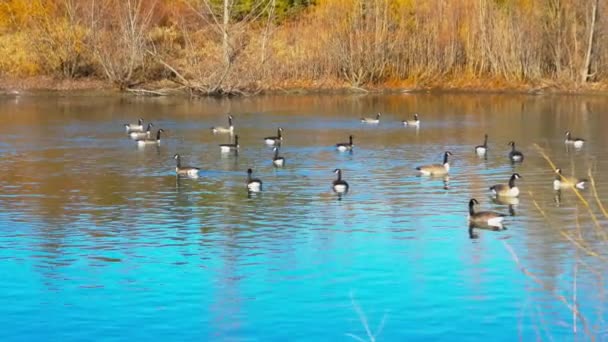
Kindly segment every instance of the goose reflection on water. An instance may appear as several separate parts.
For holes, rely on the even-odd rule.
[[[556,205],[556,207],[560,207],[561,205],[561,189],[560,191],[559,189],[555,191],[554,196],[554,201]]]
[[[496,232],[508,229],[505,227],[502,229],[495,227],[486,226],[474,224],[469,224],[468,229],[469,238],[472,239],[478,239],[480,235],[475,232],[475,229],[479,230],[483,230]]]
[[[510,216],[515,216],[516,214],[515,208],[519,203],[519,198],[515,197],[495,197],[491,196],[490,199],[494,204],[505,205],[507,205]]]

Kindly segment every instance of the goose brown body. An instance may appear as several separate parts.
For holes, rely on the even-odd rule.
[[[178,154],[174,154],[174,158],[176,161],[176,174],[179,175],[183,175],[193,177],[198,176],[198,172],[201,170],[198,167],[184,166],[181,165],[181,156]]]
[[[585,184],[586,186],[587,179],[580,179],[573,177],[566,177],[562,175],[562,170],[559,168],[555,169],[556,175],[555,179],[553,183],[554,190],[568,189],[573,188],[581,189],[581,190],[585,189]]]
[[[499,229],[504,229],[503,220],[506,215],[499,213],[490,211],[486,211],[476,212],[474,206],[480,203],[474,198],[469,201],[469,212],[468,219],[470,224],[481,226],[486,226],[493,227]]]
[[[376,124],[379,123],[381,115],[381,113],[377,113],[375,117],[376,118],[364,117],[360,119],[362,123]]]
[[[444,154],[444,159],[443,164],[434,164],[424,165],[416,167],[416,169],[419,173],[423,175],[434,176],[442,176],[448,174],[450,169],[448,158],[453,154],[447,150]]]
[[[508,184],[500,184],[494,185],[489,188],[493,195],[501,197],[518,197],[520,192],[518,188],[515,184],[515,180],[521,178],[521,177],[518,173],[514,173],[510,178]]]
[[[228,123],[229,123],[228,127],[216,126],[218,127],[212,127],[211,130],[214,134],[221,133],[228,133],[232,134],[234,131],[233,119],[232,115],[229,115],[228,118]]]
[[[420,125],[420,121],[418,115],[419,114],[414,114],[414,119],[412,120],[406,120],[402,121],[402,124],[405,126],[413,126],[417,127]]]

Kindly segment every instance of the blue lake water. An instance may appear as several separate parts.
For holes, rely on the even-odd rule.
[[[279,96],[227,99],[144,98],[95,95],[28,94],[0,98],[0,304],[0,341],[135,341],[139,340],[294,341],[369,341],[366,324],[377,341],[585,340],[592,336],[599,340],[608,340],[605,283],[608,221],[602,214],[590,188],[581,193],[598,219],[597,226],[572,190],[563,191],[558,198],[552,187],[554,172],[533,144],[538,144],[565,173],[585,177],[591,169],[600,200],[607,199],[608,116],[604,112],[608,102],[606,97],[446,94]],[[477,238],[470,238],[467,221],[469,198],[479,199],[481,209],[508,214],[505,231],[476,230]],[[140,148],[126,136],[123,124],[141,117],[166,131],[160,145]],[[514,171],[523,175],[518,184],[522,193],[517,204],[494,203],[487,187],[506,182]],[[226,114],[232,113],[241,147],[238,156],[220,154],[218,144],[230,142],[229,135],[213,135],[208,128],[226,123]],[[415,166],[440,162],[446,149],[454,154],[449,179],[416,176]],[[277,127],[285,128],[281,151],[287,166],[276,170],[272,165],[273,150],[264,144],[263,137],[275,135]],[[199,179],[176,178],[174,154],[181,153],[184,163],[202,168]],[[331,189],[334,168],[341,168],[352,189],[340,201]],[[247,196],[246,171],[250,166],[264,183],[264,192]],[[588,141],[581,151],[564,145],[564,132],[569,129]],[[507,156],[511,139],[526,156],[522,165],[510,165]],[[490,134],[487,159],[476,157],[472,147],[482,143],[484,133]],[[334,144],[348,141],[348,134],[354,135],[354,153],[337,153]],[[403,127],[400,122],[418,112],[422,122],[419,129]],[[363,125],[358,118],[383,112],[379,125]],[[578,304],[582,316],[575,319],[565,302]]]

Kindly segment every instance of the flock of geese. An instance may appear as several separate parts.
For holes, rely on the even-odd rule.
[[[503,223],[506,214],[490,211],[476,211],[474,206],[480,203],[473,197],[468,203],[469,211],[468,218],[471,230],[473,226],[498,230],[506,229]],[[130,138],[134,140],[138,146],[159,145],[164,129],[158,129],[154,138],[151,131],[154,126],[151,122],[144,126],[144,120],[140,118],[137,123],[124,124],[126,131]],[[520,191],[515,182],[522,177],[517,173],[513,173],[506,184],[499,184],[489,187],[490,194],[498,199],[506,200],[515,199],[519,196]],[[234,137],[233,142],[219,145],[221,153],[236,153],[239,149],[239,137],[235,133],[234,120],[233,115],[228,115],[228,127],[211,127],[212,134],[229,134]],[[443,162],[436,164],[422,165],[415,168],[420,175],[436,177],[447,176],[450,170],[449,158],[453,154],[449,151],[444,151]],[[584,189],[587,180],[563,176],[560,168],[555,170],[556,175],[552,187],[557,191],[569,188]],[[278,127],[276,135],[263,138],[266,145],[273,146],[274,155],[272,161],[273,166],[279,168],[285,166],[285,158],[279,155],[279,151],[283,137],[283,128]],[[349,191],[349,183],[342,178],[342,169],[335,169],[336,178],[332,183],[332,190],[337,194],[339,199]],[[201,168],[182,165],[180,155],[175,153],[176,166],[175,171],[178,176],[197,177]],[[263,181],[253,177],[253,172],[250,167],[247,171],[246,187],[249,195],[263,191]],[[524,154],[516,149],[515,142],[511,140],[508,144],[511,148],[508,157],[511,163],[522,163],[524,159]],[[572,138],[571,131],[566,131],[565,136],[565,144],[573,146],[578,149],[583,147],[585,140],[580,138]],[[347,142],[337,143],[335,146],[338,152],[352,152],[354,147],[352,134]],[[474,152],[479,156],[485,157],[488,150],[488,135],[485,134],[483,144],[474,147]],[[374,117],[365,117],[360,119],[361,123],[374,125],[380,123],[381,113],[377,113]],[[419,128],[420,122],[418,114],[414,114],[414,119],[402,121],[403,126]]]

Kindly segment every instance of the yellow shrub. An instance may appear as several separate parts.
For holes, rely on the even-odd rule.
[[[73,76],[73,72],[77,71],[79,65],[86,56],[88,52],[86,48],[85,43],[88,33],[87,29],[77,24],[73,24],[65,19],[57,19],[54,24],[43,29],[36,29],[32,32],[36,38],[32,41],[35,47],[35,51],[41,61],[42,65],[47,72],[54,73],[60,72],[67,76]],[[69,68],[76,68],[73,70],[66,70]]]
[[[15,76],[23,76],[34,75],[40,72],[41,68],[39,62],[31,49],[31,45],[29,39],[31,38],[28,33],[20,32],[15,33],[0,35],[0,73]]]
[[[32,0],[5,0],[0,2],[0,29],[19,29],[24,27],[29,24],[32,18],[43,17],[49,17],[52,11],[52,1]]]

